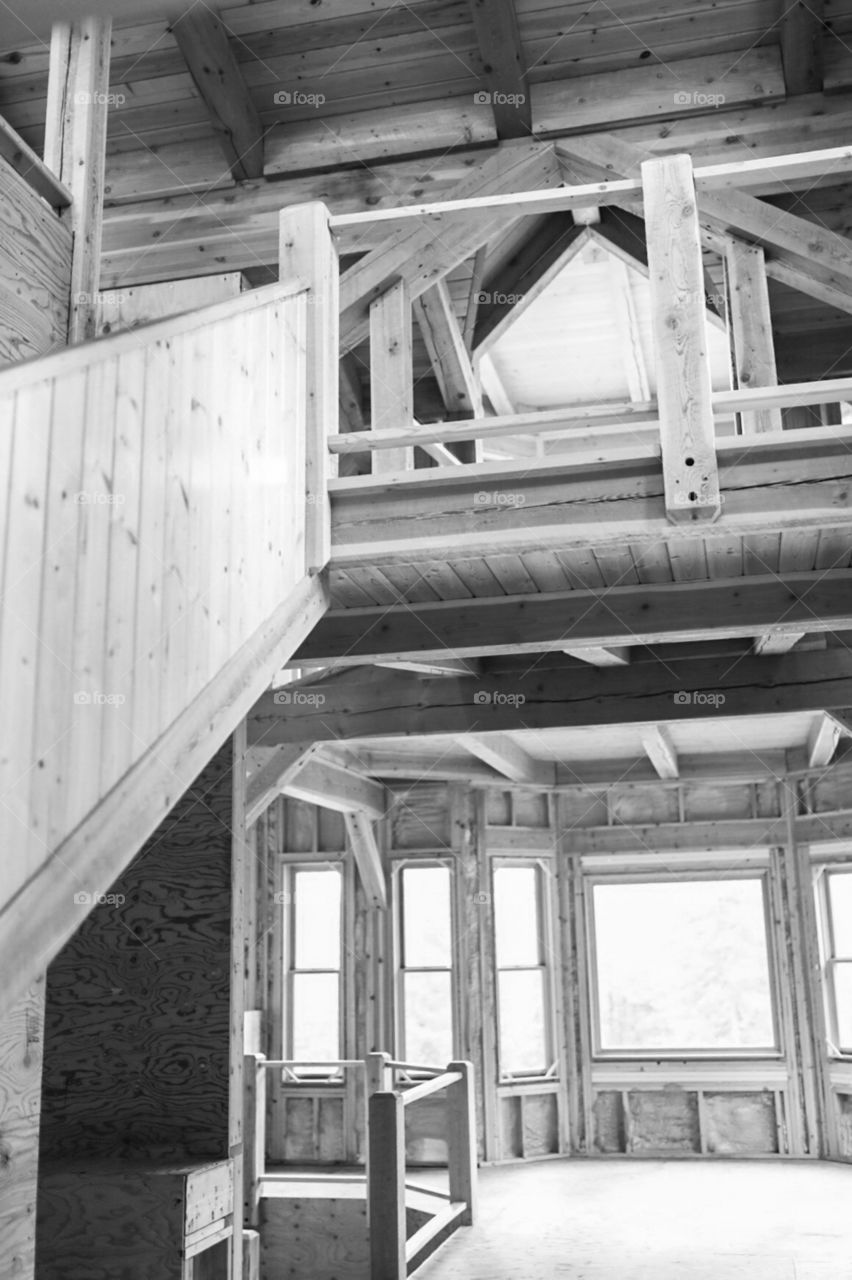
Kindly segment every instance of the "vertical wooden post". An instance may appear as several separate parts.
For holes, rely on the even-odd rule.
[[[404,1280],[406,1273],[405,1150],[404,1106],[402,1096],[393,1092],[376,1092],[369,1098],[369,1152],[367,1190],[371,1269],[371,1280]]]
[[[764,250],[760,247],[733,239],[727,251],[728,289],[737,386],[743,388],[777,386],[777,378]],[[743,432],[782,431],[782,410],[774,408],[741,413]]]
[[[672,523],[715,520],[721,511],[705,315],[705,293],[699,226],[691,161],[687,154],[646,161],[641,165],[648,246],[648,256],[666,513]]]
[[[244,1198],[244,1221],[249,1226],[257,1226],[260,1182],[265,1172],[266,1118],[266,1082],[267,1072],[264,1055],[251,1053],[244,1058],[244,1084],[245,1088],[243,1172]]]
[[[337,472],[327,444],[329,435],[337,432],[338,420],[339,277],[337,256],[329,225],[329,211],[323,203],[313,202],[282,210],[279,223],[279,279],[302,279],[309,287],[307,315],[307,339],[306,504],[306,571],[319,571],[327,564],[330,554],[330,513],[327,481]]]
[[[451,1202],[465,1202],[468,1208],[459,1220],[461,1225],[472,1225],[476,1215],[476,1195],[477,1179],[476,1156],[476,1128],[473,1065],[468,1061],[454,1061],[448,1064],[448,1071],[461,1073],[462,1079],[450,1085],[447,1091],[447,1113],[449,1193]]]
[[[372,430],[399,429],[413,425],[412,313],[408,287],[405,281],[399,280],[372,303],[370,309],[371,426]],[[373,473],[414,468],[412,447],[374,451],[373,456]]]
[[[248,867],[255,854],[246,837],[245,809],[246,769],[246,722],[243,721],[233,736],[233,764],[231,828],[231,920],[230,975],[230,1017],[228,1147],[233,1163],[233,1228],[229,1280],[242,1280],[242,1251],[244,1156],[243,1146],[244,1134],[243,1120],[244,1098],[244,1038],[246,943],[248,911],[247,901]]]
[[[70,218],[73,237],[70,310],[69,315],[69,343],[95,338],[100,269],[109,80],[111,17],[87,17],[74,24],[55,23],[51,38],[45,130],[45,162],[72,193],[72,204],[61,216]]]

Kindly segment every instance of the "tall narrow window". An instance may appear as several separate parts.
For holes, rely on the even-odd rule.
[[[290,891],[288,896],[289,946],[287,1020],[290,1057],[302,1061],[323,1061],[339,1059],[340,1053],[341,916],[341,873],[335,869],[294,869],[289,872]]]
[[[494,873],[495,950],[497,971],[500,1075],[507,1076],[544,1074],[551,1068],[554,1057],[548,1006],[549,1002],[542,873],[538,866],[498,866]]]
[[[852,1054],[852,871],[829,871],[825,873],[826,907],[824,938],[826,989],[830,1038],[835,1049],[844,1054]]]
[[[401,904],[399,919],[400,964],[398,996],[401,1051],[407,1061],[429,1065],[443,1065],[453,1058],[451,873],[446,866],[404,866],[399,877]]]
[[[763,880],[742,878],[595,883],[592,900],[595,1036],[599,1052],[725,1054],[773,1052],[776,1045]]]

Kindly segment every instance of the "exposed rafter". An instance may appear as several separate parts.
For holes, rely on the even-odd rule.
[[[815,721],[808,738],[807,750],[808,754],[808,765],[812,768],[821,768],[826,767],[830,764],[838,745],[842,732],[841,726],[835,718],[827,713],[823,713]]]
[[[673,779],[679,776],[678,754],[666,724],[656,724],[645,727],[641,733],[641,740],[646,753],[660,778]]]
[[[566,647],[561,650],[564,654],[598,667],[614,667],[627,665],[630,660],[630,646],[611,646],[589,645],[575,648]]]
[[[458,740],[470,753],[505,777],[516,783],[527,783],[537,785],[552,785],[555,781],[555,766],[550,762],[538,760],[506,734],[461,734]]]
[[[246,792],[246,824],[249,825],[258,819],[268,806],[285,788],[289,782],[316,752],[318,748],[314,746],[303,748],[283,746],[275,749],[268,759],[252,772],[248,780]]]
[[[446,283],[441,279],[414,301],[414,313],[434,371],[449,417],[481,417],[483,412],[480,388],[466,349]]]
[[[823,66],[824,0],[796,0],[785,5],[781,25],[781,45],[783,70],[787,95],[820,93],[823,88]]]
[[[787,653],[807,634],[803,631],[786,629],[784,630],[770,630],[756,638],[754,644],[754,653],[760,655],[770,655]]]
[[[300,768],[287,778],[281,789],[283,794],[344,813],[362,812],[375,819],[384,816],[386,809],[384,790],[381,786],[364,775],[330,760],[314,755]],[[293,712],[294,705],[287,705],[287,716]],[[270,695],[274,705],[279,706],[274,700],[274,695]]]
[[[514,0],[470,0],[470,9],[483,62],[488,95],[498,136],[502,139],[527,137],[531,134],[532,124],[530,97]]]
[[[217,14],[200,0],[179,16],[172,24],[171,29],[185,60],[191,76],[206,106],[233,177],[237,180],[262,177],[263,171],[263,127],[229,42],[226,28]]]

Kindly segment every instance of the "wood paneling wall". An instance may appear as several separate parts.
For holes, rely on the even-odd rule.
[[[16,850],[0,875],[0,911],[64,840],[284,603],[305,572],[305,294],[277,284],[195,313],[60,353],[47,360],[0,374],[0,517],[7,528],[0,667],[0,698],[6,712],[0,778],[5,798],[0,826],[3,847]]]
[[[0,347],[0,368],[61,348],[66,344],[71,282],[71,253],[72,239],[70,230],[9,164],[0,158]]]

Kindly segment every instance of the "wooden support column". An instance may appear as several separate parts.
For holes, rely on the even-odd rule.
[[[6,1013],[0,1023],[0,1217],[0,1239],[4,1243],[0,1255],[0,1280],[35,1280],[35,1232],[42,1078],[42,1057],[45,983],[43,976]]]
[[[336,463],[328,452],[328,437],[337,432],[338,420],[339,273],[337,255],[330,230],[328,209],[319,201],[282,210],[279,224],[279,278],[285,280],[295,278],[303,280],[309,287],[307,318],[307,412],[305,453],[307,518],[306,523],[306,569],[310,572],[324,568],[330,556],[330,510],[328,498],[328,480],[336,474]]]
[[[96,337],[96,306],[99,293],[110,59],[111,21],[109,17],[87,17],[74,24],[55,23],[51,39],[45,126],[44,161],[68,189],[73,201],[62,217],[69,219],[74,238],[73,245],[68,339],[71,344]]]
[[[666,512],[671,523],[716,520],[721,510],[712,407],[700,234],[691,161],[686,154],[643,162],[641,167],[648,243],[648,255]]]
[[[373,430],[403,429],[413,424],[412,318],[409,291],[405,282],[400,279],[370,305],[371,420]],[[373,473],[413,468],[413,447],[377,451],[373,456]]]
[[[398,1280],[406,1275],[405,1159],[405,1122],[402,1095],[392,1092],[376,1092],[369,1098],[368,1224],[371,1264],[371,1280]]]
[[[730,313],[737,385],[740,389],[778,385],[771,321],[764,249],[758,246],[731,239],[727,254]],[[744,433],[780,431],[782,427],[781,409],[776,408],[742,412],[741,420]]]

